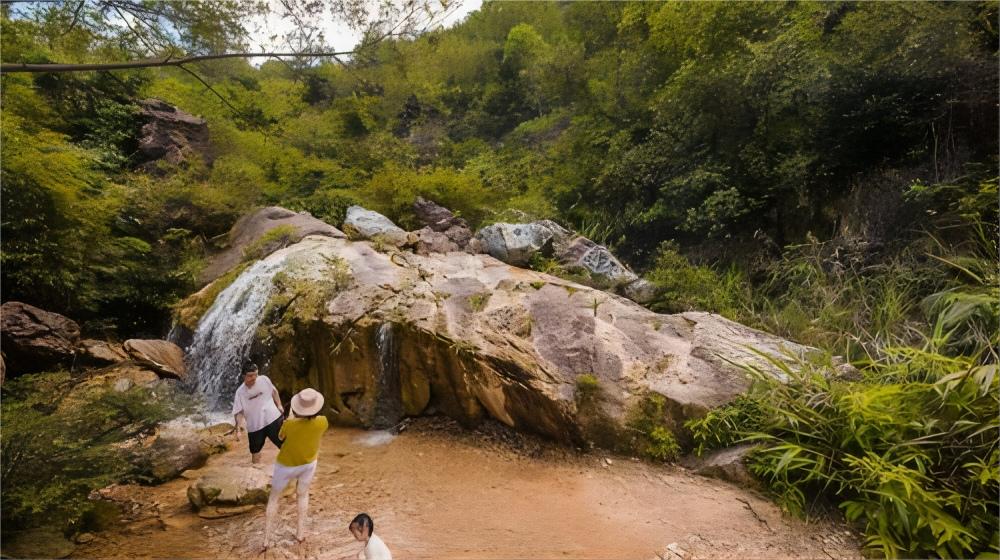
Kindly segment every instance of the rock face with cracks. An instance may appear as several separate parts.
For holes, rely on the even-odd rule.
[[[312,236],[266,257],[284,263],[262,317],[251,353],[286,398],[305,387],[314,387],[326,396],[328,416],[335,422],[373,427],[391,427],[405,417],[440,411],[471,427],[489,416],[519,430],[534,432],[565,442],[593,441],[598,433],[622,434],[638,412],[653,410],[659,417],[651,420],[678,432],[683,421],[726,403],[747,389],[750,381],[738,364],[751,364],[776,376],[782,375],[762,355],[807,355],[813,350],[708,313],[656,314],[624,298],[545,274],[505,264],[488,255],[460,253],[426,255],[373,249],[370,243]],[[596,409],[583,412],[582,402]],[[658,406],[642,406],[651,400]]]

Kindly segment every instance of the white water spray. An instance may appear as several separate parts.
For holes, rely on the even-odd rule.
[[[243,361],[249,353],[266,304],[274,289],[272,279],[285,266],[285,260],[281,255],[275,254],[256,263],[241,274],[233,283],[220,293],[199,323],[187,352],[186,360],[189,371],[193,373],[196,391],[205,398],[210,410],[223,409],[230,403],[235,390],[240,381],[239,376]]]

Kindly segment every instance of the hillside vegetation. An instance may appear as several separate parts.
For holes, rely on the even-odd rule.
[[[607,246],[661,290],[656,311],[706,310],[847,357],[863,372],[857,380],[830,379],[825,364],[790,364],[793,382],[779,387],[762,379],[746,398],[687,427],[705,450],[748,439],[762,443],[753,466],[790,510],[808,514],[834,504],[866,532],[870,549],[886,556],[973,556],[1000,552],[996,503],[999,490],[997,354],[1000,281],[998,270],[997,2],[671,2],[488,2],[455,27],[371,44],[348,60],[268,60],[258,68],[239,58],[200,63],[197,78],[177,68],[2,76],[2,286],[4,300],[23,301],[79,319],[89,333],[111,336],[162,335],[169,325],[172,305],[193,291],[206,255],[243,211],[266,204],[304,210],[338,227],[349,204],[378,210],[405,228],[416,226],[410,205],[418,194],[450,208],[476,227],[493,222],[552,218]],[[16,16],[3,4],[3,62],[127,60],[133,46],[120,36],[69,23],[73,6],[55,5]],[[214,160],[138,170],[138,100],[156,97],[208,120]],[[240,38],[234,27],[204,25],[188,28],[190,45],[233,46]],[[242,25],[236,2],[217,4],[212,21]]]

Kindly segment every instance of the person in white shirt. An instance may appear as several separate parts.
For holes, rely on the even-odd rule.
[[[353,519],[349,525],[349,530],[356,539],[365,543],[365,547],[360,551],[357,557],[360,560],[392,560],[392,556],[388,548],[382,540],[378,536],[374,534],[374,522],[368,514],[364,513],[360,513]]]
[[[251,363],[243,368],[243,380],[235,394],[232,411],[236,424],[236,439],[239,440],[243,431],[247,432],[248,440],[252,463],[259,463],[261,451],[267,438],[279,449],[282,444],[279,434],[283,418],[284,409],[281,403],[279,394],[267,376],[258,375],[257,366]]]

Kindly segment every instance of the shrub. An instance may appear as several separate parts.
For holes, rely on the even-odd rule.
[[[106,387],[73,392],[78,380],[63,372],[23,376],[6,382],[3,388],[3,401],[0,407],[3,429],[0,439],[3,457],[2,484],[2,513],[4,530],[42,525],[75,526],[96,506],[86,498],[91,491],[127,477],[130,467],[117,443],[150,432],[158,423],[190,410],[190,400],[159,387],[155,392],[138,386],[121,393]]]
[[[627,451],[639,453],[648,458],[661,461],[674,461],[681,453],[682,449],[676,438],[667,409],[667,399],[661,395],[654,393],[650,393],[645,396],[629,411],[626,426],[631,435],[627,442]]]
[[[687,421],[684,426],[691,432],[695,445],[695,453],[700,456],[707,450],[726,447],[740,442],[747,434],[762,429],[766,417],[767,409],[759,396],[740,395],[729,404],[710,410],[705,416]]]
[[[297,234],[296,227],[286,224],[277,226],[269,230],[258,239],[246,247],[243,252],[243,261],[245,262],[258,260],[277,250],[278,250],[290,244]]]
[[[753,456],[749,469],[768,483],[786,509],[798,513],[809,512],[809,497],[828,497],[838,504],[848,519],[862,525],[866,546],[888,557],[969,557],[996,550],[996,497],[1000,487],[997,465],[997,440],[1000,430],[996,355],[984,366],[978,359],[946,357],[933,350],[908,349],[899,359],[882,362],[861,383],[836,380],[830,371],[805,363],[787,364],[776,362],[791,379],[785,385],[758,371],[750,369],[767,397],[757,402],[766,409],[767,421],[761,431],[746,437],[763,445]],[[921,368],[923,381],[914,381],[914,366]]]
[[[745,313],[746,301],[751,297],[747,280],[733,268],[721,274],[709,267],[693,265],[680,253],[676,244],[671,242],[665,242],[660,246],[652,269],[644,276],[658,288],[659,297],[650,305],[654,310],[671,313],[695,310],[713,311],[738,320]]]

